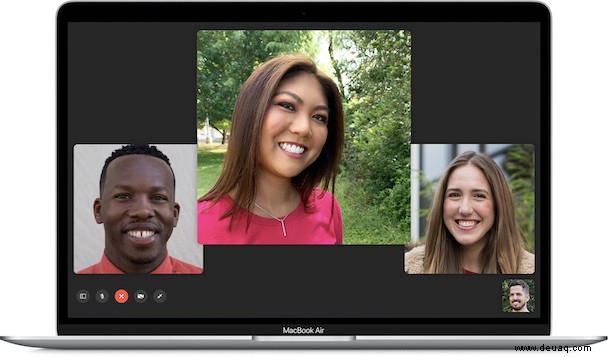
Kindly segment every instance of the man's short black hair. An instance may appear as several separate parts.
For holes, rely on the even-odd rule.
[[[112,153],[106,160],[101,172],[100,181],[100,197],[105,183],[107,168],[112,161],[122,156],[131,155],[146,155],[156,157],[161,159],[166,162],[171,170],[173,176],[173,180],[174,188],[175,190],[175,175],[171,166],[169,158],[155,146],[151,146],[147,144],[130,144],[123,147],[112,152]]]
[[[509,289],[514,286],[522,286],[523,290],[527,293],[525,294],[529,294],[529,287],[527,283],[523,280],[517,279],[515,280],[511,280],[509,285]]]

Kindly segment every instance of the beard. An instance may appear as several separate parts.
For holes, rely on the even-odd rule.
[[[510,304],[512,305],[511,306],[513,310],[518,311],[524,308],[526,305],[521,303],[520,301],[515,301]],[[516,306],[514,305],[515,302],[516,302],[520,305]]]

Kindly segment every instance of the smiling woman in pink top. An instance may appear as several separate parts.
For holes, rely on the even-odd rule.
[[[284,55],[269,60],[256,69],[243,86],[235,104],[230,132],[231,136],[222,172],[215,186],[198,201],[198,242],[202,244],[342,244],[342,219],[339,206],[333,195],[344,140],[343,111],[340,93],[333,80],[319,70],[308,57],[297,55]]]

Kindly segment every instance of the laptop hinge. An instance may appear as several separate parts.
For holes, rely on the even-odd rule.
[[[308,335],[304,336],[290,336],[276,335],[278,336],[270,335],[264,335],[262,336],[253,336],[253,341],[270,342],[292,342],[290,341],[299,342],[320,342],[349,341],[354,341],[356,336],[312,336]]]

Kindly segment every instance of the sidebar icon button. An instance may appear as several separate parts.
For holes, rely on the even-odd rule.
[[[86,303],[89,301],[90,297],[89,292],[86,290],[79,290],[77,294],[77,298],[78,302],[82,303]]]

